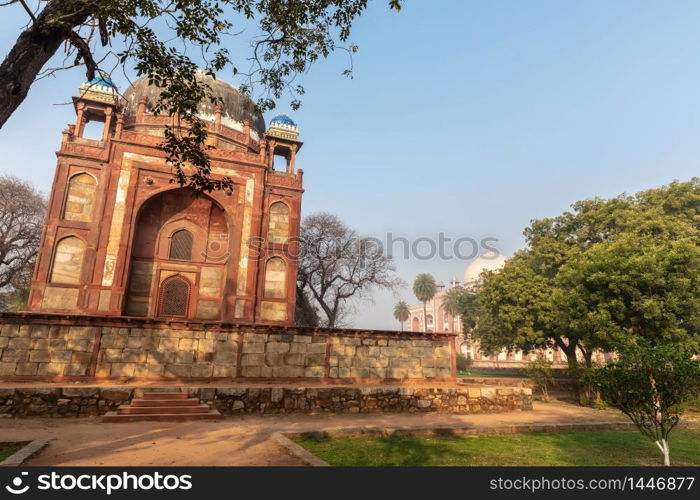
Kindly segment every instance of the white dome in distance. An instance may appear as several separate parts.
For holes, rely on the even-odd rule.
[[[492,251],[478,257],[469,264],[466,269],[464,275],[464,283],[469,284],[477,281],[481,273],[485,270],[493,271],[502,268],[507,259],[503,255]]]

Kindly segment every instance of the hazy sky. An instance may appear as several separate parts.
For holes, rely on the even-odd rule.
[[[356,26],[351,40],[361,46],[354,58],[354,80],[339,76],[349,60],[340,53],[314,67],[301,81],[307,89],[302,109],[289,114],[298,122],[304,146],[296,161],[305,172],[304,214],[320,211],[336,213],[359,232],[385,239],[387,233],[410,239],[446,237],[497,238],[496,246],[507,256],[523,245],[522,230],[532,219],[559,214],[576,200],[598,196],[607,197],[665,184],[675,179],[686,180],[700,172],[700,107],[698,96],[700,85],[700,5],[697,1],[587,0],[433,1],[407,0],[400,14],[388,10],[388,0],[375,0]],[[26,101],[0,132],[0,170],[26,178],[45,191],[50,190],[62,128],[75,119],[71,106],[55,105],[69,101],[84,76],[78,69],[34,84]],[[418,272],[432,272],[439,281],[462,275],[468,261],[436,257],[429,259],[397,259],[400,274],[409,284],[399,296],[415,303],[409,285]],[[390,313],[396,297],[377,293],[375,303],[359,305],[353,325],[363,327],[397,327]],[[25,16],[19,5],[2,8],[0,46],[4,56]],[[289,111],[284,102],[278,111]]]

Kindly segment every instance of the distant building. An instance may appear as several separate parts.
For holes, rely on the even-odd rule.
[[[448,286],[443,283],[438,283],[438,291],[432,300],[426,304],[426,326],[428,332],[454,332],[459,333],[457,340],[458,351],[472,359],[474,367],[505,368],[510,367],[517,368],[522,367],[539,356],[543,356],[557,365],[566,366],[566,358],[559,348],[550,349],[526,354],[519,350],[509,352],[504,350],[496,355],[485,356],[480,352],[478,340],[472,340],[471,335],[465,336],[463,332],[461,318],[447,313],[444,309],[444,297],[448,290],[455,287],[472,288],[479,284],[481,273],[485,270],[498,270],[504,265],[506,258],[498,254],[486,254],[477,258],[468,265],[461,282],[454,277]],[[424,313],[423,304],[409,305],[410,313],[408,321],[411,331],[420,332],[424,329],[423,317]]]

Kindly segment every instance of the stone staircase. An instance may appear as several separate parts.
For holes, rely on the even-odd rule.
[[[106,413],[103,418],[103,422],[110,422],[167,421],[215,420],[221,418],[219,411],[210,408],[208,404],[203,404],[196,398],[191,398],[184,392],[144,392],[143,398],[134,398],[129,405],[122,405],[115,411]]]

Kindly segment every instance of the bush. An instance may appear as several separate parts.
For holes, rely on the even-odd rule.
[[[473,361],[470,356],[466,356],[462,353],[458,353],[456,359],[456,364],[457,370],[461,372],[465,372],[469,370],[473,363]]]
[[[586,375],[585,381],[600,391],[603,400],[624,413],[632,420],[643,434],[653,440],[664,455],[664,465],[670,465],[669,434],[678,423],[686,407],[700,396],[700,363],[692,358],[692,353],[679,344],[669,343],[656,343],[640,340],[635,344],[620,349],[619,360],[602,368],[594,369]]]
[[[552,362],[538,358],[527,365],[526,371],[528,376],[533,382],[534,389],[541,392],[543,401],[549,401],[548,390],[548,386],[550,385],[553,378]]]

